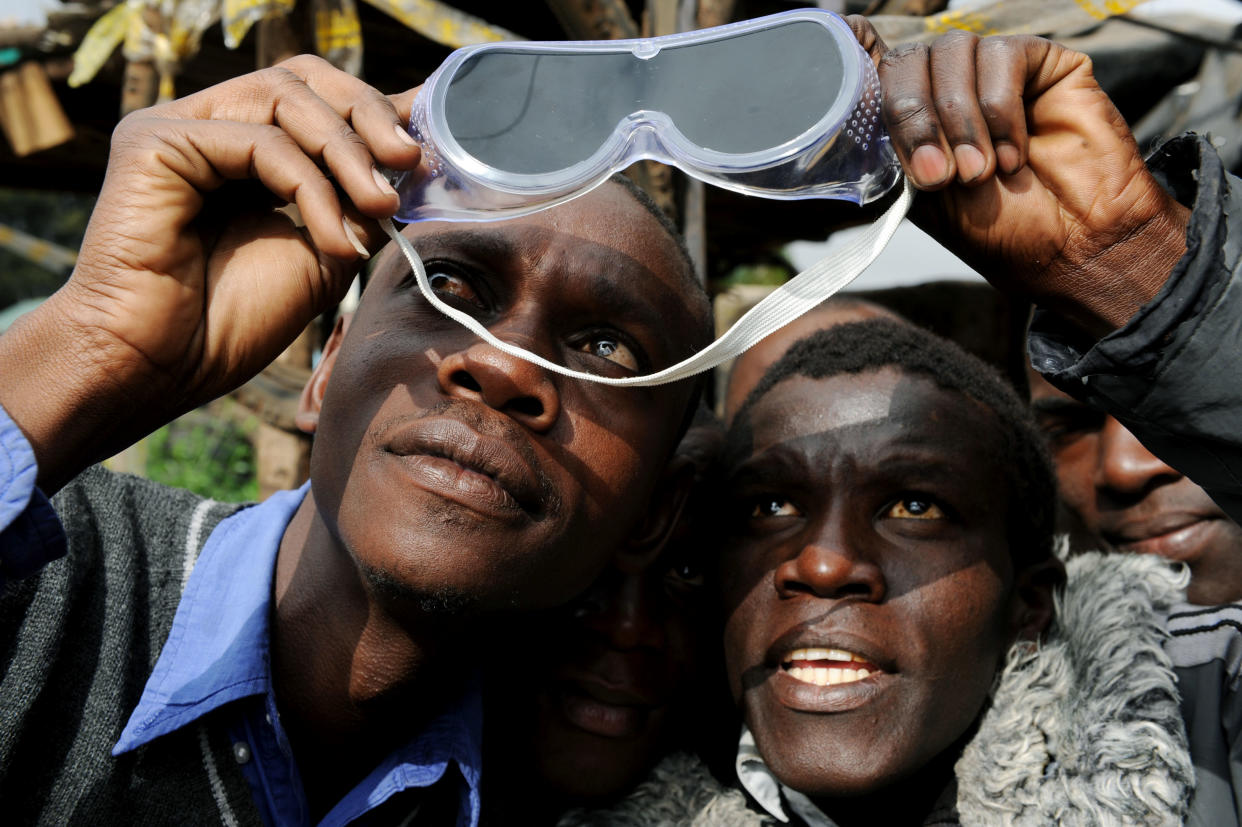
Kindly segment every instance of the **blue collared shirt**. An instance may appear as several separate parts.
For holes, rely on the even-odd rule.
[[[211,534],[188,581],[167,640],[141,697],[112,753],[117,756],[193,723],[213,710],[222,710],[228,720],[235,753],[265,823],[276,826],[310,824],[309,806],[276,707],[270,668],[270,614],[276,555],[285,529],[309,487],[299,490],[278,493],[260,505],[244,509],[223,520]],[[475,685],[455,705],[431,720],[410,741],[393,752],[329,811],[320,825],[345,825],[405,791],[442,782],[456,785],[460,795],[457,824],[477,826],[479,818],[479,773],[481,762],[481,700]],[[16,577],[64,553],[65,539],[57,517],[35,485],[36,469],[32,452],[21,433],[0,407],[0,562]]]

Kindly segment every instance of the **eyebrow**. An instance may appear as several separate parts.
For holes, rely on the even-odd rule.
[[[466,252],[479,257],[492,260],[504,258],[514,255],[514,246],[503,233],[481,228],[446,228],[429,234],[419,240],[418,245],[424,248],[449,248]]]

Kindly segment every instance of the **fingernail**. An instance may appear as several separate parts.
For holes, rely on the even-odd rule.
[[[370,255],[366,248],[362,243],[357,235],[346,219],[342,217],[342,225],[349,241],[359,256],[364,260],[369,259]]]
[[[944,153],[937,145],[922,145],[911,154],[911,167],[916,183],[922,186],[930,186],[941,183],[948,176],[948,161]]]
[[[413,146],[417,146],[417,143],[404,127],[398,124],[399,125],[394,125],[394,129],[399,138],[408,145]]]
[[[1003,172],[1010,174],[1016,173],[1020,169],[1021,161],[1021,155],[1016,146],[1008,143],[997,143],[995,148],[999,165]]]
[[[978,179],[984,172],[986,165],[986,160],[981,151],[972,145],[964,144],[954,147],[953,151],[958,170],[958,178],[963,182],[967,183]]]
[[[382,193],[388,196],[396,196],[397,194],[395,190],[391,184],[379,170],[372,166],[371,172],[374,180],[377,186]]]

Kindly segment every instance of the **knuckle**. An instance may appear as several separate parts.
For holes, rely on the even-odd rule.
[[[933,45],[933,49],[949,49],[974,48],[980,38],[975,33],[960,29],[952,29],[937,39]]]
[[[882,107],[885,118],[891,127],[912,126],[917,126],[924,122],[930,123],[933,119],[934,112],[927,98],[909,93],[908,95],[894,95],[884,98]]]
[[[912,61],[925,63],[931,50],[923,43],[910,43],[894,47],[884,54],[880,61],[881,69],[896,69]]]
[[[938,111],[946,115],[953,115],[968,114],[971,110],[973,101],[969,96],[960,90],[946,91],[937,96],[936,103]]]
[[[274,68],[283,69],[298,75],[304,75],[312,72],[316,72],[330,65],[326,60],[316,55],[308,54],[299,54],[286,59],[277,64]]]

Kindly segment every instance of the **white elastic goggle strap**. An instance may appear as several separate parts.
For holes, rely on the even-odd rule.
[[[619,378],[606,377],[574,370],[547,360],[527,350],[497,338],[469,314],[452,307],[435,295],[422,262],[409,240],[399,233],[388,218],[379,223],[404,253],[424,297],[443,314],[455,320],[497,349],[561,375],[612,386],[653,386],[677,381],[703,372],[739,355],[778,329],[806,313],[849,284],[871,264],[888,243],[911,205],[914,191],[907,177],[899,196],[881,217],[842,250],[822,259],[779,287],[748,311],[724,334],[705,349],[675,365],[648,375]]]

